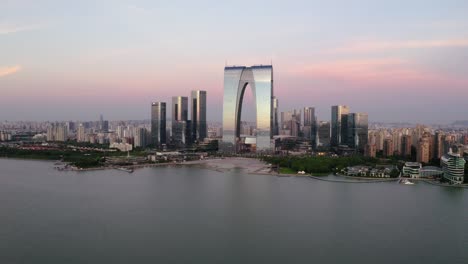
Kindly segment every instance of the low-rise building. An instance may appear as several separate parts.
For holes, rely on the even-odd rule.
[[[420,178],[420,171],[422,167],[422,164],[419,162],[406,162],[403,168],[402,173],[404,177],[416,178]]]

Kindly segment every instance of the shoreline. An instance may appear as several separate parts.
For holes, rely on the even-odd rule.
[[[344,178],[343,180],[339,180],[328,179],[327,177],[334,174],[315,176],[312,174],[284,174],[271,171],[271,168],[264,162],[258,159],[253,158],[235,157],[229,157],[227,158],[219,158],[207,159],[173,163],[174,162],[160,163],[149,163],[132,165],[118,166],[95,167],[89,168],[80,168],[72,167],[59,169],[59,167],[54,166],[54,169],[58,169],[60,171],[68,171],[81,172],[107,170],[123,168],[133,170],[137,169],[167,166],[196,166],[200,168],[214,171],[224,173],[234,170],[242,170],[248,174],[252,174],[282,177],[305,177],[311,179],[329,182],[348,183],[369,183],[392,182],[399,180],[401,178],[385,178],[355,177],[338,174],[333,176]],[[468,184],[456,185],[451,185],[440,183],[436,181],[427,179],[418,178],[409,180],[416,181],[420,181],[432,185],[442,187],[451,187],[455,188],[468,189]],[[0,159],[7,159],[27,161],[28,160],[49,162],[53,164],[61,161],[51,159],[47,160],[43,159],[35,159],[0,157]],[[64,164],[69,164],[66,162],[61,162]]]

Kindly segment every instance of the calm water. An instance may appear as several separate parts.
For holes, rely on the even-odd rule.
[[[90,172],[55,172],[52,163],[0,159],[0,263],[248,263],[468,263],[468,189],[451,189],[421,183],[411,186],[388,183],[355,184],[331,183],[303,178],[283,178],[259,175],[247,175],[238,170],[227,173],[184,167],[149,168],[137,170],[132,174],[114,170]]]

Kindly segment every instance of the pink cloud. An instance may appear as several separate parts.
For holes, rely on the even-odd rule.
[[[291,75],[308,79],[336,81],[343,82],[354,85],[364,85],[369,87],[376,86],[384,86],[405,87],[419,85],[419,86],[436,85],[448,88],[453,87],[468,86],[468,79],[461,79],[438,72],[432,72],[422,69],[406,60],[395,58],[388,58],[384,59],[371,59],[341,60],[301,66],[289,72]]]
[[[330,51],[332,53],[350,53],[371,52],[388,50],[409,49],[432,48],[457,47],[468,47],[468,39],[450,39],[446,40],[420,40],[398,41],[365,41],[357,42],[349,44],[344,47],[337,48]]]
[[[21,70],[21,66],[17,65],[18,66],[4,67],[0,67],[0,77],[2,77],[13,74]]]

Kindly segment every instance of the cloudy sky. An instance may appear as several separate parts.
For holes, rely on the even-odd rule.
[[[368,112],[371,121],[449,122],[468,118],[468,1],[394,0],[330,1],[242,1],[129,1],[111,0],[96,1],[0,0],[0,120],[96,120],[101,112],[109,120],[150,118],[149,106],[151,101],[168,101],[172,95],[189,96],[190,90],[199,89],[208,91],[208,120],[222,120],[223,68],[226,64],[233,65],[274,64],[275,94],[279,99],[281,111],[307,106],[316,106],[319,119],[329,119],[331,104],[347,104],[355,112]]]

